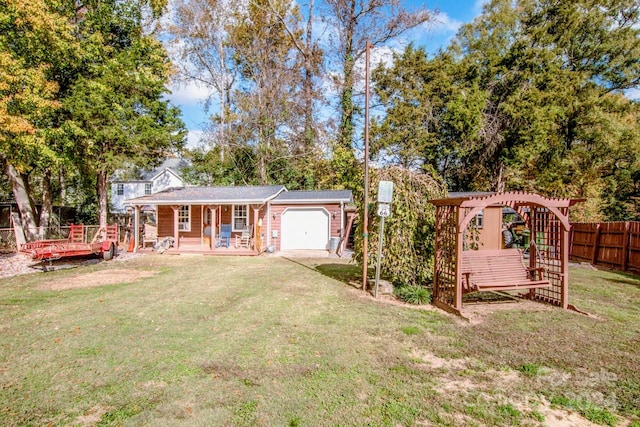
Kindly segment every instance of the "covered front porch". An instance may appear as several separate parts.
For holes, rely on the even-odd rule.
[[[237,255],[257,255],[263,251],[262,226],[263,218],[266,214],[266,206],[262,204],[187,204],[185,205],[157,205],[156,210],[156,232],[155,241],[161,242],[168,237],[173,238],[173,247],[166,252],[195,252]],[[139,229],[142,205],[133,205],[135,229]],[[134,252],[140,248],[145,249],[154,241],[145,236],[142,244],[136,240]]]
[[[206,244],[202,244],[199,239],[183,238],[179,248],[175,246],[167,249],[163,254],[172,255],[182,254],[193,255],[204,255],[227,256],[256,256],[261,253],[253,248],[237,247],[232,245],[228,247],[218,247],[213,250]],[[144,254],[156,252],[153,248],[153,246],[147,244],[139,247],[136,252]]]

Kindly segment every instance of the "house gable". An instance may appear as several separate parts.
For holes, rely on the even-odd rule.
[[[186,184],[178,171],[188,165],[188,161],[181,159],[168,159],[160,166],[152,170],[139,173],[134,179],[118,179],[119,172],[115,174],[111,182],[111,211],[115,213],[124,213],[126,210],[126,200],[159,192],[169,188],[182,187]]]

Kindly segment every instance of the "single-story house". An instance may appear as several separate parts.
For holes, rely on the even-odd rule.
[[[174,250],[181,251],[193,250],[211,252],[230,253],[230,249],[243,249],[246,254],[256,254],[266,251],[309,250],[336,250],[346,237],[346,229],[355,211],[346,207],[353,202],[351,190],[289,191],[282,185],[263,186],[187,187],[167,189],[151,195],[129,199],[125,203],[133,208],[135,229],[139,229],[140,213],[143,206],[156,206],[158,239],[169,237],[174,238]]]

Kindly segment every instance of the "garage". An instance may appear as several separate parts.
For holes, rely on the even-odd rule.
[[[303,249],[316,250],[326,250],[328,246],[329,236],[329,214],[324,208],[290,208],[283,212],[281,222],[281,250],[299,250]]]

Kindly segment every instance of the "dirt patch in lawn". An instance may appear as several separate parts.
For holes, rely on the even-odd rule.
[[[475,325],[483,323],[487,319],[495,313],[505,311],[513,311],[517,310],[528,311],[532,311],[543,312],[558,309],[548,304],[521,299],[511,301],[498,303],[491,303],[489,302],[473,304],[464,304],[462,311],[461,309],[462,316],[468,320],[470,325]]]
[[[56,280],[43,283],[38,289],[45,290],[64,290],[89,288],[107,285],[126,283],[130,283],[140,279],[156,276],[156,272],[140,270],[116,269],[105,270],[62,278]]]

